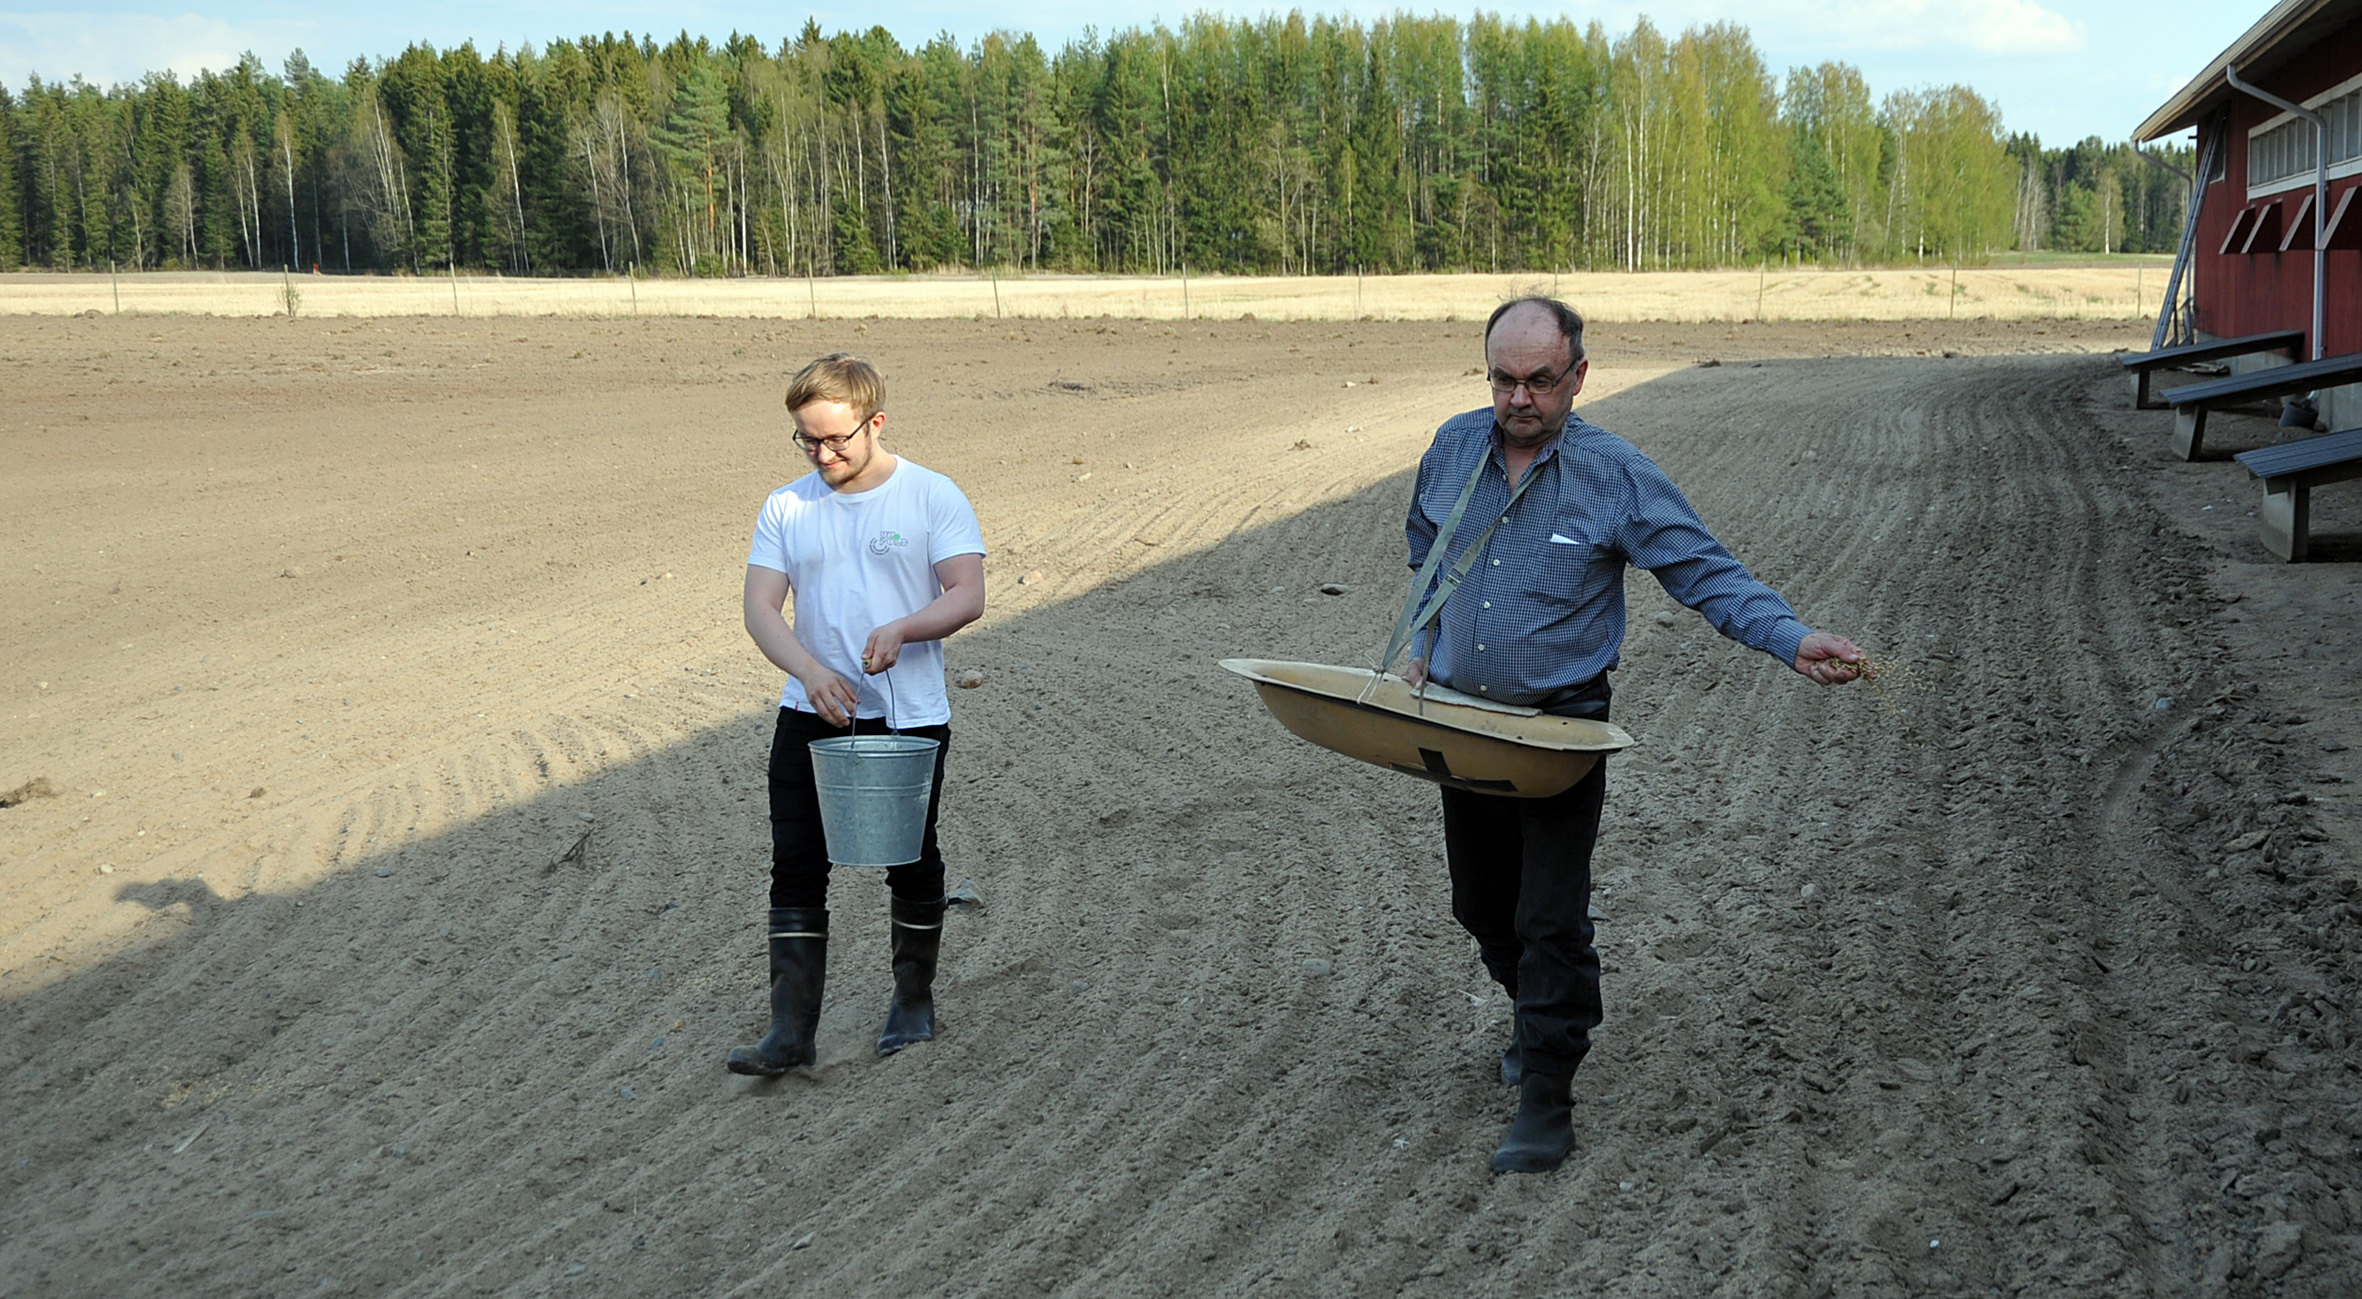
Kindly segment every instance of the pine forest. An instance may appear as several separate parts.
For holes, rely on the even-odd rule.
[[[1667,37],[1644,19],[1622,36],[1561,22],[1399,17],[1369,23],[1292,15],[1092,34],[1052,53],[1021,33],[906,47],[884,29],[825,35],[814,22],[781,44],[603,35],[496,53],[418,46],[328,76],[296,53],[275,76],[251,55],[232,68],[103,89],[77,79],[0,89],[0,269],[308,269],[332,272],[807,276],[941,270],[1274,274],[1662,269],[1783,263],[1974,263],[2015,251],[2172,251],[2179,238],[2186,183],[2167,166],[2096,138],[2063,150],[2005,132],[1997,107],[1966,86],[1873,91],[1856,68],[1834,62],[1773,75],[1743,27],[1718,23]],[[2187,171],[2186,149],[2160,160]]]

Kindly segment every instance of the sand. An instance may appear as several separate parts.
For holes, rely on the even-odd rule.
[[[2362,1285],[2362,1082],[2355,1075],[2362,500],[2321,493],[2322,563],[2278,565],[2252,535],[2256,488],[2229,462],[2179,463],[2104,353],[2146,339],[2138,322],[1599,326],[1584,411],[1658,456],[1731,546],[1817,625],[1850,634],[1897,668],[1894,691],[1824,690],[1719,639],[1640,574],[1615,715],[1642,743],[1612,763],[1597,896],[1608,1019],[1577,1081],[1577,1151],[1559,1174],[1495,1179],[1486,1166],[1515,1102],[1492,1076],[1509,1013],[1450,918],[1433,790],[1296,741],[1213,662],[1236,655],[1366,662],[1396,611],[1407,475],[1436,421],[1483,400],[1472,324],[247,318],[3,318],[0,775],[0,840],[0,1295],[587,1294],[2350,1294]],[[841,871],[819,1067],[772,1083],[727,1075],[722,1056],[762,1027],[763,759],[778,682],[737,626],[745,538],[763,493],[800,472],[777,404],[786,369],[838,346],[873,354],[891,377],[889,444],[966,486],[991,543],[989,618],[948,644],[957,716],[942,827],[952,871],[984,900],[949,921],[937,1040],[881,1062],[870,1051],[889,985],[880,873]],[[2209,433],[2223,454],[2277,437],[2266,417],[2234,416]]]

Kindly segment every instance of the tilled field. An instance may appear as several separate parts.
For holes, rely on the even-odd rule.
[[[1509,1012],[1450,919],[1433,791],[1288,737],[1213,660],[1238,655],[1367,662],[1396,612],[1409,472],[1436,421],[1484,399],[1473,324],[31,320],[0,321],[6,565],[0,835],[0,1294],[832,1293],[915,1294],[2349,1295],[2362,1288],[2362,1079],[2356,1079],[2357,687],[2362,508],[2322,493],[2323,564],[2275,565],[2251,536],[2255,488],[2234,465],[2172,461],[2161,414],[2131,412],[2107,350],[2145,339],[2121,324],[1601,326],[1584,411],[1661,460],[1727,542],[1815,625],[1852,635],[1888,666],[1884,690],[1822,690],[1715,635],[1638,574],[1615,715],[1642,743],[1613,762],[1598,877],[1608,1021],[1577,1081],[1577,1155],[1555,1176],[1494,1178],[1486,1165],[1515,1101],[1492,1075]],[[761,1026],[762,765],[777,681],[736,626],[745,537],[764,491],[800,473],[777,401],[787,370],[837,346],[873,354],[889,375],[889,445],[963,483],[985,521],[993,613],[948,650],[986,684],[956,694],[946,853],[983,902],[949,922],[939,1040],[881,1062],[869,1052],[888,988],[883,881],[840,870],[821,1066],[772,1084],[728,1076],[720,1059]],[[2225,422],[2225,448],[2276,436],[2262,418]]]

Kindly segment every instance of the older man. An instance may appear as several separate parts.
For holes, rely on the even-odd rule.
[[[951,732],[940,641],[980,617],[984,609],[984,547],[976,514],[952,480],[883,449],[884,382],[867,360],[840,352],[814,360],[790,380],[786,397],[796,444],[813,471],[770,493],[758,517],[743,588],[745,627],[768,660],[787,673],[770,757],[769,787],[773,850],[769,909],[770,1026],[760,1043],[730,1051],[725,1066],[735,1073],[772,1077],[814,1061],[826,966],[829,866],[809,744],[827,736],[894,729],[939,741],[920,860],[887,873],[894,996],[876,1049],[883,1056],[932,1037],[935,1025],[932,995],[944,910],[944,863],[937,846],[936,817]],[[782,615],[792,592],[794,623]]]
[[[1632,445],[1571,413],[1587,372],[1580,315],[1557,300],[1532,296],[1506,303],[1489,320],[1484,341],[1494,405],[1447,420],[1421,462],[1407,525],[1411,567],[1422,568],[1446,519],[1466,500],[1438,571],[1455,571],[1469,546],[1484,546],[1433,623],[1415,638],[1407,677],[1415,684],[1430,680],[1467,694],[1570,716],[1605,720],[1625,622],[1624,567],[1647,568],[1674,598],[1703,614],[1718,631],[1827,686],[1858,677],[1862,654],[1846,638],[1805,628],[1780,596],[1757,580],[1718,542],[1661,469]],[[1516,1032],[1502,1062],[1503,1079],[1520,1087],[1518,1112],[1493,1162],[1494,1171],[1547,1171],[1561,1166],[1572,1144],[1571,1079],[1602,1016],[1590,900],[1590,863],[1607,785],[1605,761],[1571,789],[1546,799],[1519,799],[1443,788],[1444,830],[1455,917],[1476,940],[1481,958],[1515,1003]]]

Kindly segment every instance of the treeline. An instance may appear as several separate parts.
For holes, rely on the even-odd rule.
[[[2013,136],[2006,147],[2019,173],[2012,243],[2020,249],[2048,249],[2075,252],[2177,252],[2195,160],[2190,146],[2148,151],[2151,161],[2127,142],[2109,146],[2093,136],[2070,148],[2045,150],[2035,136]]]
[[[491,55],[423,46],[328,77],[297,53],[275,77],[253,57],[184,82],[167,73],[104,90],[77,80],[0,89],[0,268],[320,268],[332,270],[805,275],[992,266],[1068,271],[1281,273],[1676,268],[1787,260],[1842,264],[1980,260],[2007,249],[2169,250],[2178,238],[2183,190],[2166,172],[2096,140],[2061,152],[2004,133],[1995,107],[1964,86],[1873,95],[1859,71],[1836,62],[1773,77],[1743,27],[1716,23],[1668,39],[1644,20],[1618,39],[1594,23],[1396,17],[1369,24],[1296,15],[1091,35],[1050,54],[1029,36],[996,34],[964,49],[945,36],[908,50],[883,28],[824,36],[815,22],[783,44],[599,36]]]

